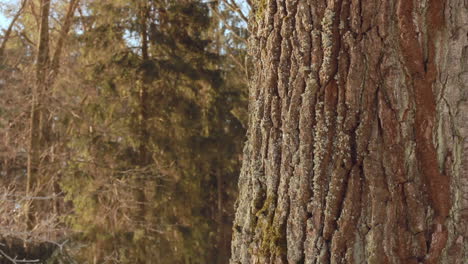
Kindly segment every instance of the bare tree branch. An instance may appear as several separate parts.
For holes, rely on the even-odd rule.
[[[240,36],[236,33],[236,29],[232,27],[228,22],[227,24],[227,18],[226,18],[219,13],[215,8],[211,8],[213,12],[216,16],[216,17],[222,21],[223,21],[223,23],[230,31],[233,35],[235,37],[242,42],[247,45],[248,43],[247,39]]]
[[[4,34],[2,44],[1,42],[0,51],[0,61],[4,60],[3,59],[4,53],[5,47],[6,49],[6,44],[9,39],[15,23],[20,16],[26,4],[26,0],[23,0],[19,9],[13,18]]]
[[[238,14],[241,19],[246,23],[248,23],[248,17],[243,13],[241,8],[239,6],[235,1],[236,0],[222,0],[223,4],[224,2],[226,6],[229,7],[230,10]]]
[[[38,259],[34,260],[24,260],[26,259],[20,260],[16,259],[16,257],[14,258],[11,257],[2,250],[0,248],[0,253],[4,258],[8,259],[11,263],[15,264],[20,263],[36,263],[40,261]]]

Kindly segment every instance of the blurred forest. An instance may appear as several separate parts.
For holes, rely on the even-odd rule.
[[[8,20],[0,37],[0,263],[15,263],[15,259],[40,260],[44,263],[226,263],[229,258],[232,220],[247,120],[247,84],[249,68],[246,52],[248,4],[232,0],[208,1],[192,0],[19,0],[15,1],[0,1],[0,10]]]

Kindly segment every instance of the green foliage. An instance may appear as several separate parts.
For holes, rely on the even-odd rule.
[[[226,211],[232,211],[235,187],[240,161],[238,157],[245,132],[241,122],[240,109],[245,106],[245,86],[233,80],[237,78],[213,41],[216,36],[207,5],[196,1],[172,1],[169,5],[152,2],[147,22],[149,59],[145,60],[141,57],[142,34],[139,16],[143,7],[140,2],[91,2],[88,11],[93,20],[93,27],[78,37],[81,56],[79,60],[79,74],[85,77],[87,98],[80,108],[80,119],[73,119],[74,129],[69,136],[68,148],[72,154],[61,182],[62,189],[73,206],[73,214],[67,217],[67,222],[90,246],[81,250],[80,255],[83,260],[95,258],[98,250],[101,258],[115,254],[121,263],[135,263],[143,260],[161,257],[160,263],[214,263],[218,232],[217,181],[221,173]],[[141,189],[146,199],[144,215],[140,215],[135,204],[135,189]],[[149,156],[149,160],[141,160],[142,150]],[[126,197],[127,204],[123,205],[121,197]],[[116,219],[128,219],[117,224]],[[118,184],[125,181],[125,187]]]
[[[136,0],[92,0],[82,1],[63,52],[60,71],[41,102],[48,115],[45,123],[50,126],[50,137],[42,163],[44,188],[43,195],[54,192],[61,195],[54,210],[44,210],[46,215],[59,214],[59,227],[64,230],[62,239],[68,241],[63,254],[55,253],[50,263],[104,263],[140,263],[158,259],[157,263],[224,263],[229,252],[230,231],[242,148],[247,120],[246,109],[247,95],[245,71],[231,57],[244,61],[246,54],[245,43],[234,36],[248,37],[239,19],[220,5],[219,10],[228,20],[229,28],[215,18],[205,1],[191,0],[148,1]],[[34,83],[34,43],[37,33],[34,15],[37,1],[31,1],[33,10],[24,14],[19,20],[22,32],[9,44],[8,59],[1,64],[0,76],[8,86],[22,89],[0,89],[0,134],[7,135],[12,143],[0,151],[15,150],[11,157],[0,156],[4,165],[13,160],[18,171],[11,178],[23,180],[27,160],[28,124],[31,83]],[[51,55],[55,46],[60,26],[60,19],[51,19]],[[66,10],[66,4],[53,1],[52,16],[60,18]]]

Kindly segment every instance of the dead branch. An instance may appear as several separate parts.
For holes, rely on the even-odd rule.
[[[3,37],[3,40],[0,47],[0,61],[4,60],[3,59],[4,53],[5,47],[6,49],[6,44],[9,39],[14,26],[17,20],[20,16],[21,15],[26,3],[26,0],[23,0],[19,9],[13,18],[8,27]]]

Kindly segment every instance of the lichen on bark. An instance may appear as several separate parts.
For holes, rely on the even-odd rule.
[[[370,1],[348,0],[315,1],[269,0],[261,18],[251,25],[250,51],[255,63],[250,96],[251,115],[247,147],[251,150],[245,155],[235,225],[244,231],[233,234],[231,263],[458,263],[467,258],[467,229],[468,144],[467,93],[468,51],[468,6],[461,0],[429,1]],[[261,206],[252,209],[250,201],[255,200],[258,177],[250,173],[252,164],[261,162],[264,173],[260,182],[264,191]]]

